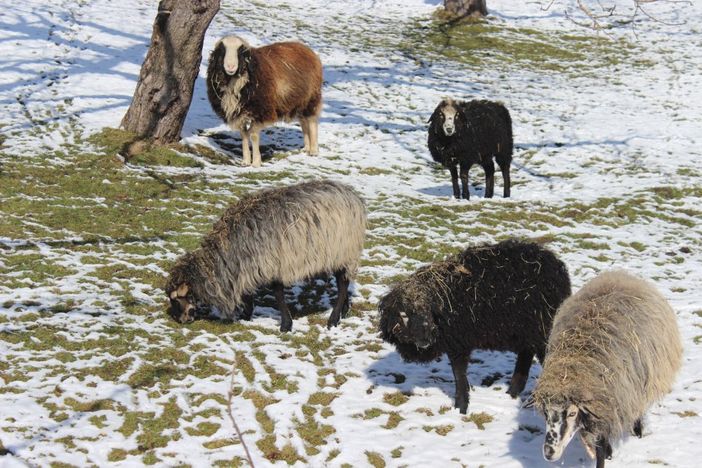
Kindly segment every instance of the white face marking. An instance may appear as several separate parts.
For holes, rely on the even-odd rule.
[[[407,327],[409,323],[409,319],[405,312],[401,310],[399,314],[402,320],[405,327]]]
[[[183,283],[176,289],[176,293],[178,297],[184,297],[187,295],[189,288],[187,284]]]
[[[225,54],[223,62],[223,66],[225,71],[228,75],[232,75],[236,73],[239,65],[238,60],[238,53],[240,46],[248,47],[248,44],[242,39],[236,36],[225,36],[220,42],[225,46]]]
[[[543,447],[543,455],[546,460],[553,461],[560,459],[565,448],[569,443],[580,428],[578,424],[578,419],[579,409],[576,405],[570,404],[565,407],[558,407],[546,408],[544,411],[546,422],[546,432],[545,441]]]
[[[450,103],[442,109],[442,113],[444,118],[443,127],[444,132],[447,136],[451,136],[455,133],[456,125],[455,119],[456,121],[457,110],[453,103]]]

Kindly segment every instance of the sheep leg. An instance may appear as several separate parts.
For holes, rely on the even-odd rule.
[[[454,197],[459,200],[461,196],[460,194],[458,182],[458,170],[456,166],[450,166],[449,170],[451,174],[453,190]]]
[[[300,119],[300,123],[303,135],[304,145],[303,150],[309,154],[311,149],[310,142],[310,122],[308,118],[302,117]]]
[[[520,351],[518,354],[510,385],[507,392],[512,398],[516,398],[524,389],[526,384],[534,355],[534,351]]]
[[[504,187],[503,192],[503,198],[509,198],[511,193],[510,165],[510,162],[501,163],[498,161],[500,168],[502,174]]]
[[[284,288],[283,284],[279,282],[275,282],[272,286],[273,286],[275,296],[278,307],[281,313],[281,319],[280,332],[287,332],[291,331],[293,322],[291,314],[285,301],[284,292]]]
[[[596,468],[605,468],[605,459],[612,459],[612,448],[609,442],[600,436],[597,440],[596,447]]]
[[[348,309],[348,292],[349,280],[346,275],[346,271],[343,269],[335,272],[335,276],[338,290],[338,295],[336,303],[332,312],[328,320],[327,327],[330,328],[338,325],[341,315],[345,316]]]
[[[484,167],[486,181],[485,186],[485,198],[492,198],[494,194],[494,178],[495,168],[494,164],[492,160],[481,165]]]
[[[250,134],[251,142],[252,146],[253,156],[252,166],[256,168],[261,167],[261,156],[259,144],[260,142],[260,128],[253,128]]]
[[[251,165],[251,155],[249,147],[249,140],[250,136],[248,131],[241,129],[240,131],[242,142],[242,165],[247,166]]]
[[[253,294],[249,295],[244,295],[242,299],[243,299],[243,311],[240,317],[241,320],[245,320],[247,321],[251,320],[254,308],[254,295]]]
[[[318,137],[318,116],[313,116],[308,119],[308,126],[310,146],[309,151],[309,156],[316,156],[319,154]]]
[[[545,347],[540,347],[536,352],[536,356],[540,364],[543,366],[543,365],[545,358]]]
[[[469,192],[469,186],[468,184],[469,178],[468,178],[470,166],[469,165],[465,165],[461,163],[460,166],[460,176],[462,188],[462,195],[463,199],[469,200],[470,197]]]
[[[470,353],[468,355],[450,356],[449,357],[453,372],[455,381],[455,403],[454,407],[459,408],[460,414],[466,414],[469,401],[469,390],[467,376],[468,356]]]
[[[633,426],[633,430],[632,431],[635,436],[639,438],[642,438],[643,428],[643,424],[641,419],[637,419],[634,424]]]

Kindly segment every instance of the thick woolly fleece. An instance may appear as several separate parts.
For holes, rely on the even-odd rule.
[[[258,287],[275,282],[288,286],[295,282],[320,274],[345,270],[347,278],[353,279],[357,270],[364,240],[366,224],[366,210],[364,202],[349,186],[331,181],[314,181],[278,188],[262,190],[249,195],[229,208],[196,250],[181,257],[172,270],[165,289],[168,295],[183,283],[188,284],[193,299],[198,306],[209,305],[216,306],[225,316],[233,317],[243,295],[254,293]]]
[[[682,361],[682,346],[675,313],[660,292],[650,283],[619,270],[601,274],[589,282],[561,306],[555,318],[543,370],[533,394],[535,405],[542,410],[552,404],[574,403],[587,413],[586,427],[582,430],[585,440],[592,441],[602,436],[608,442],[631,429],[652,404],[670,391]]]

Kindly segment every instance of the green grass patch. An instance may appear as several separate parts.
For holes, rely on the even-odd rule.
[[[111,128],[106,128],[88,138],[89,142],[95,145],[101,150],[109,155],[121,154],[127,162],[134,164],[157,166],[190,167],[204,167],[201,163],[181,152],[187,152],[188,148],[180,144],[164,145],[158,145],[138,137],[134,134],[123,130]]]
[[[485,425],[493,421],[494,417],[484,412],[479,413],[472,413],[468,416],[463,416],[462,419],[465,422],[472,422],[476,425],[479,430],[485,430]]]
[[[416,56],[433,61],[450,60],[472,68],[499,66],[503,69],[507,67],[517,67],[537,71],[568,73],[590,72],[598,68],[617,66],[625,61],[643,67],[649,63],[638,59],[635,54],[636,47],[624,39],[615,40],[592,34],[572,34],[562,31],[553,31],[511,27],[504,24],[494,24],[489,21],[478,21],[450,22],[438,16],[426,21],[421,21],[403,31],[404,36],[400,47]]]
[[[405,403],[409,400],[409,397],[398,391],[398,392],[384,394],[383,401],[393,406],[399,406]]]
[[[365,451],[366,456],[369,464],[375,468],[385,468],[386,464],[382,455],[377,452],[369,451]]]

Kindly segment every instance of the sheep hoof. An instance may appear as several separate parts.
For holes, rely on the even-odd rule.
[[[290,332],[292,329],[292,323],[281,323],[280,330],[280,332]]]
[[[639,418],[634,424],[633,429],[632,431],[635,436],[639,438],[642,438],[643,429],[643,425],[641,420]]]
[[[333,320],[329,320],[327,323],[327,329],[332,329],[330,328],[338,326],[339,322],[338,318],[337,320],[331,321]]]

